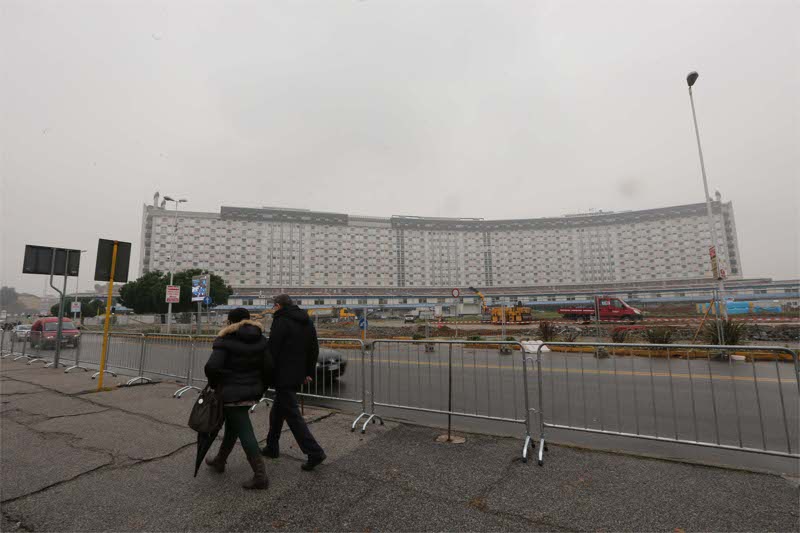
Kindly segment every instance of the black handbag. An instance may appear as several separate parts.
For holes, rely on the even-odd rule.
[[[212,389],[208,384],[202,391],[201,391],[194,404],[191,411],[188,424],[190,428],[199,433],[214,433],[219,431],[222,426],[224,421],[223,408],[223,403],[220,391]]]

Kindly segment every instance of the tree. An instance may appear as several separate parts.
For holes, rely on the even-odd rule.
[[[120,304],[132,309],[137,314],[167,314],[168,305],[165,301],[166,287],[169,281],[169,275],[159,271],[155,271],[145,274],[136,280],[126,283],[120,290]],[[172,306],[173,313],[188,312],[196,311],[196,303],[191,302],[191,285],[192,277],[202,274],[202,269],[192,269],[175,273],[174,284],[180,286],[180,302]],[[210,295],[215,305],[227,303],[229,296],[234,292],[219,275],[210,274]]]
[[[95,317],[105,313],[105,305],[104,301],[95,298],[87,297],[82,298],[78,298],[78,300],[81,304],[81,322],[85,318]],[[75,300],[67,299],[64,304],[64,316],[69,317],[73,315],[70,312],[70,303]],[[56,304],[51,307],[50,312],[52,316],[57,316],[59,312],[59,304]]]
[[[0,308],[4,309],[14,307],[18,300],[18,295],[15,289],[11,287],[2,286],[4,287],[0,287]]]

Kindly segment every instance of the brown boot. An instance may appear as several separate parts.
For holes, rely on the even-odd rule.
[[[217,454],[214,458],[206,458],[205,463],[214,471],[218,473],[224,473],[227,459],[233,449],[234,445],[227,446],[223,441]]]
[[[253,469],[254,475],[252,479],[242,484],[242,487],[246,489],[267,489],[269,485],[264,462],[260,454],[252,456],[248,456],[248,461]]]

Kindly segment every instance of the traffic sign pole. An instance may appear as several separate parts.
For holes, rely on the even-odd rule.
[[[103,380],[107,355],[109,326],[113,295],[113,287],[117,258],[118,246],[119,242],[114,240],[110,273],[110,278],[108,282],[108,297],[106,305],[101,356],[98,380],[98,385],[97,392],[101,391],[103,387]]]

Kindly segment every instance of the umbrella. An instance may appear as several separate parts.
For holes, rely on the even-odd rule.
[[[210,433],[197,432],[197,450],[194,475],[195,478],[204,458],[208,452],[217,436],[220,430]]]

